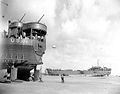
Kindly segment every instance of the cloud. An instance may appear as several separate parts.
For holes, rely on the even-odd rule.
[[[117,58],[116,55],[119,47],[118,44],[119,38],[116,39],[116,34],[119,35],[119,33],[120,17],[119,19],[120,8],[116,0],[105,0],[107,1],[101,0],[77,0],[73,1],[71,0],[67,0],[65,1],[59,1],[59,2],[58,6],[61,5],[61,7],[57,7],[56,10],[56,17],[55,21],[57,22],[56,25],[57,31],[52,31],[56,34],[54,38],[54,42],[57,46],[56,47],[57,53],[55,53],[54,58],[51,62],[55,62],[57,66],[57,63],[56,58],[63,56],[64,54],[64,61],[63,59],[59,59],[57,67],[62,68],[68,66],[67,68],[73,68],[74,65],[78,65],[73,69],[79,69],[79,66],[83,66],[84,68],[88,68],[88,66],[95,64],[96,66],[96,62],[99,57],[101,65],[105,65],[113,68],[113,73],[115,73],[114,69],[115,71],[116,65],[115,67],[112,61],[116,59],[117,62],[119,62],[118,55]],[[55,55],[59,53],[58,57]],[[116,57],[116,58],[111,58],[112,56]],[[115,45],[114,48],[111,46]],[[115,41],[113,42],[111,44],[111,41]],[[51,66],[55,66],[53,65],[48,65]],[[108,59],[111,59],[111,61]]]

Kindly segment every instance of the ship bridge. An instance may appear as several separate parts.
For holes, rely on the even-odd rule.
[[[47,32],[47,26],[44,24],[36,22],[28,22],[30,23],[25,23],[23,26],[23,33],[26,33],[26,37],[27,36],[31,39],[37,35],[37,37],[45,37],[45,36]]]

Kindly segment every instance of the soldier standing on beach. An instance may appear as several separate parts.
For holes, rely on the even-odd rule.
[[[64,83],[64,74],[61,74],[61,82]]]
[[[38,71],[40,71],[39,76],[39,82],[43,82],[42,77],[42,66],[40,66],[40,70]]]

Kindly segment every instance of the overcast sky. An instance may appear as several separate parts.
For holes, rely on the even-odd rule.
[[[99,59],[99,65],[109,67],[113,68],[112,69],[112,74],[119,75],[120,75],[120,0],[1,0],[9,4],[9,6],[8,7],[2,4],[0,4],[2,10],[0,12],[1,12],[1,16],[5,16],[0,18],[1,19],[0,23],[2,28],[0,30],[2,31],[3,29],[7,30],[7,20],[18,20],[22,17],[25,12],[27,14],[26,15],[23,20],[23,22],[33,21],[37,21],[43,14],[45,15],[41,22],[46,24],[48,28],[47,33],[48,31],[48,35],[46,36],[47,40],[47,49],[45,55],[43,56],[44,68],[48,68],[73,69],[80,69],[78,70],[86,69],[90,68],[92,66],[97,65],[97,59]],[[52,45],[56,45],[56,48],[52,48]]]

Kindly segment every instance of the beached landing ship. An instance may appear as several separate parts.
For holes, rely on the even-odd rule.
[[[37,65],[43,64],[42,59],[43,54],[45,53],[46,47],[46,40],[45,36],[47,32],[47,26],[44,24],[40,23],[40,21],[44,15],[40,18],[38,22],[36,22],[22,23],[21,21],[22,20],[25,15],[21,18],[21,20],[19,21],[15,22],[10,22],[9,20],[8,33],[7,35],[5,32],[2,41],[3,41],[1,45],[2,45],[2,53],[0,55],[1,56],[0,59],[1,64],[0,69],[7,69],[8,73],[10,73],[10,79],[14,81],[14,80],[19,79],[24,80],[28,80],[28,79],[30,76],[30,72],[33,68],[34,70],[34,79],[35,81],[38,80],[39,74],[37,68],[36,70]]]

